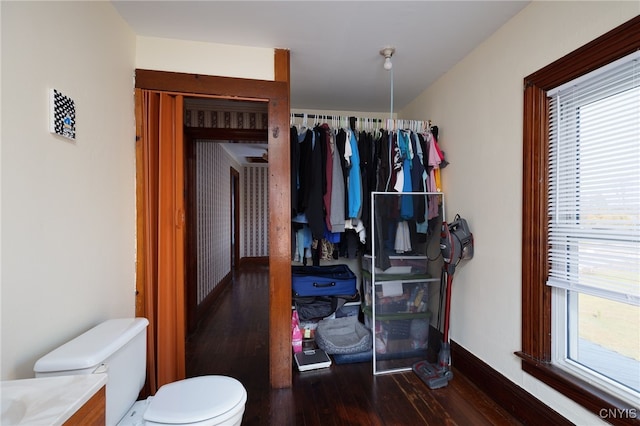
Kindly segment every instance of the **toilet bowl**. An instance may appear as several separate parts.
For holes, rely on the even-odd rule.
[[[177,425],[201,426],[220,425],[240,425],[244,413],[247,394],[243,385],[235,378],[217,375],[200,376],[181,380],[161,386],[155,395],[140,401],[135,401],[144,384],[146,375],[146,329],[149,323],[146,318],[109,319],[52,351],[38,360],[34,367],[36,377],[84,374],[91,374],[95,372],[106,372],[108,379],[106,387],[106,426]]]
[[[232,378],[224,376],[202,376],[182,380],[162,386],[155,395],[144,400],[136,402],[118,424],[118,426],[157,425],[171,425],[176,424],[193,426],[226,425],[240,425],[244,412],[247,395],[241,383]]]

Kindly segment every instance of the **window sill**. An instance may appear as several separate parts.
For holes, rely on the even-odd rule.
[[[619,399],[614,397],[591,384],[568,373],[550,363],[536,360],[521,351],[515,353],[522,361],[522,370],[526,372],[587,409],[603,420],[615,425],[640,425],[640,410]]]

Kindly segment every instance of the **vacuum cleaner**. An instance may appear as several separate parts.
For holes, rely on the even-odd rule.
[[[466,220],[457,215],[450,225],[443,221],[441,230],[440,243],[440,248],[443,259],[443,277],[446,276],[446,289],[444,319],[443,340],[436,363],[429,363],[426,359],[413,364],[412,369],[430,389],[437,389],[447,386],[449,381],[454,377],[451,369],[450,346],[448,333],[449,327],[452,282],[456,266],[462,260],[471,259],[473,255],[473,235],[469,230]]]

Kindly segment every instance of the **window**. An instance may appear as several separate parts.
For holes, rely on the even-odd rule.
[[[601,308],[600,299],[634,308],[626,302],[609,301],[608,294],[599,290],[588,293],[575,286],[568,290],[549,286],[552,267],[549,261],[551,243],[548,234],[550,229],[548,205],[549,201],[550,125],[550,115],[552,91],[595,70],[611,64],[640,49],[640,17],[636,17],[551,64],[526,77],[524,83],[523,158],[522,277],[522,350],[517,353],[521,358],[523,370],[613,424],[629,424],[637,421],[639,416],[637,404],[630,404],[627,399],[592,380],[560,365],[557,347],[551,345],[558,340],[554,334],[553,342],[551,336],[560,329],[569,331],[569,338],[563,338],[568,359],[577,358],[576,364],[589,372],[593,369],[579,363],[590,363],[580,356],[580,331],[584,332],[589,313],[588,307],[594,301],[587,298],[597,297],[594,304]],[[555,308],[561,304],[564,308],[564,315],[552,316],[552,304]],[[607,379],[623,389],[631,389],[615,380]],[[586,248],[568,252],[586,254]],[[578,179],[578,183],[587,185],[588,181]],[[572,161],[587,161],[583,156]],[[589,113],[581,107],[581,114]],[[594,287],[603,287],[599,281]],[[566,296],[563,301],[558,293]],[[576,272],[575,265],[570,273]],[[612,310],[619,310],[613,304]],[[580,196],[584,198],[584,189]]]
[[[640,54],[637,52],[546,93],[549,99],[549,170],[548,183],[549,250],[547,255],[550,266],[547,284],[555,288],[552,293],[552,362],[565,370],[591,381],[632,404],[640,399],[640,76]]]

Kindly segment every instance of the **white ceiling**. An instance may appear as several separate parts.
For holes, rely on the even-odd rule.
[[[291,95],[291,109],[375,112],[390,112],[391,74],[382,68],[384,58],[378,52],[389,45],[396,48],[393,60],[394,113],[401,109],[527,5],[529,1],[240,1],[128,1],[114,0],[116,9],[138,35],[257,47],[290,49]]]
[[[268,153],[268,144],[256,143],[221,143],[222,147],[233,157],[241,164],[249,164],[250,162],[247,158],[256,157],[262,157],[266,153]]]

